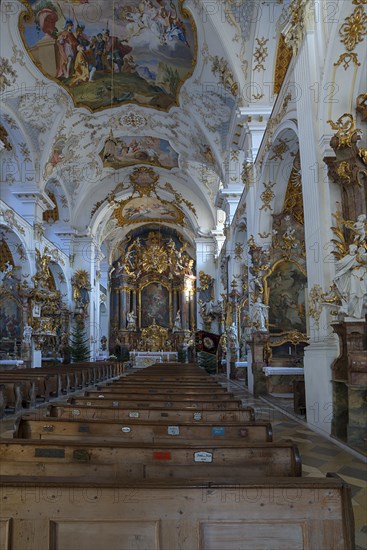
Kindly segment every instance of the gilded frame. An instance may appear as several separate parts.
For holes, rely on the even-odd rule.
[[[297,329],[282,330],[281,328],[278,332],[269,332],[270,338],[270,346],[279,346],[287,342],[290,342],[294,344],[301,342],[308,342],[306,319],[305,322],[305,332]],[[307,284],[307,273],[305,267],[295,260],[286,258],[281,258],[274,263],[263,277],[264,297],[264,303],[269,306],[270,295],[269,278],[277,269],[282,264],[289,263],[294,265],[305,278]],[[269,329],[269,320],[268,322],[268,331]]]
[[[168,317],[169,321],[169,326],[164,328],[172,328],[172,289],[170,285],[163,281],[158,279],[154,279],[146,282],[141,285],[138,290],[138,309],[139,327],[142,328],[142,290],[146,287],[154,283],[159,284],[166,288],[168,292],[168,299],[169,313]],[[158,325],[161,323],[157,323]]]

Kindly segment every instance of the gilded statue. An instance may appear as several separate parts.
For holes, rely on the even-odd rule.
[[[86,270],[81,269],[75,272],[71,280],[73,288],[73,297],[75,304],[77,308],[85,310],[89,303],[89,292],[91,288],[89,281],[89,276]]]
[[[32,278],[36,289],[52,290],[52,278],[49,266],[51,261],[51,256],[47,254],[48,250],[46,247],[43,254],[40,253],[39,249],[35,248],[36,258],[36,262],[37,270],[36,274]]]

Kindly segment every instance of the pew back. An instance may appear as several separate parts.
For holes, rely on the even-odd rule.
[[[169,441],[173,446],[176,442],[207,441],[235,440],[239,439],[249,442],[261,442],[272,441],[272,431],[270,423],[243,422],[228,422],[217,425],[210,423],[193,424],[192,422],[173,425],[166,421],[153,422],[130,419],[126,424],[113,420],[106,421],[93,419],[86,421],[80,421],[76,419],[65,420],[57,418],[36,419],[26,415],[17,419],[14,432],[14,438],[29,439],[62,439],[77,440],[95,438],[106,441],[113,440],[158,443]]]
[[[283,550],[317,549],[330,550],[350,550],[354,548],[350,491],[340,479],[300,478],[296,479],[274,478],[244,482],[233,480],[220,481],[148,480],[141,482],[117,482],[111,483],[60,478],[49,480],[5,476],[0,479],[1,497],[2,547],[32,550],[47,548],[67,550],[100,550],[104,548],[126,550],[134,548],[212,550],[262,549]]]

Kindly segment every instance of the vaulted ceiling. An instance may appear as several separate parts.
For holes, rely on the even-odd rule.
[[[249,107],[257,112],[270,112],[275,97],[273,85],[277,45],[287,2],[275,0],[253,2],[181,0],[97,0],[90,4],[87,0],[31,0],[12,4],[2,29],[1,50],[3,109],[1,123],[8,133],[12,148],[5,153],[7,165],[3,198],[15,209],[21,193],[30,190],[54,193],[60,214],[59,228],[71,228],[80,234],[93,232],[102,241],[114,242],[139,224],[159,221],[176,227],[191,240],[222,227],[223,217],[217,216],[216,199],[219,189],[231,186],[229,163],[234,151],[246,147],[246,127],[240,111]],[[172,203],[182,214],[178,218],[168,212]]]

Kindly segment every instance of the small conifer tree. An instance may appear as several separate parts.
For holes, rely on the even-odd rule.
[[[76,323],[71,335],[70,345],[70,349],[72,362],[81,362],[90,360],[90,352],[89,341],[85,335],[84,324],[83,320],[79,318]]]

